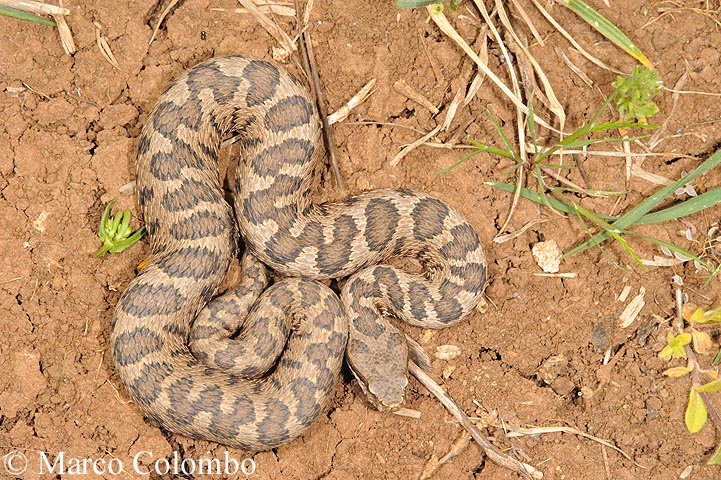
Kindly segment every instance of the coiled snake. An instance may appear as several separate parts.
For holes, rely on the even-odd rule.
[[[119,300],[112,322],[111,343],[116,368],[128,392],[145,415],[169,431],[255,451],[271,448],[301,435],[324,410],[346,354],[349,365],[372,402],[381,409],[399,406],[407,380],[407,340],[383,318],[388,314],[418,326],[441,328],[462,320],[478,303],[486,281],[485,257],[476,232],[456,211],[436,198],[408,190],[374,190],[335,204],[313,205],[309,193],[318,156],[319,121],[306,92],[296,78],[271,62],[240,55],[210,59],[187,71],[163,92],[142,130],[137,153],[137,188],[152,250],[152,260],[129,285]],[[238,249],[236,220],[222,193],[217,161],[220,144],[231,134],[239,137],[242,158],[234,184],[235,217],[248,253],[243,258],[243,279],[236,289],[213,299]],[[426,266],[426,275],[412,274],[380,262],[395,256],[413,256]],[[315,280],[348,277],[340,296]],[[263,292],[268,279],[262,262],[287,277]]]

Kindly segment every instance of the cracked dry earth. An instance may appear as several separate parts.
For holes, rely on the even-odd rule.
[[[417,478],[430,458],[443,456],[462,432],[443,407],[412,379],[406,406],[422,413],[420,420],[372,411],[355,393],[345,371],[328,410],[302,439],[268,452],[244,452],[163,432],[144,420],[120,384],[108,351],[110,318],[120,293],[134,276],[134,268],[149,252],[145,241],[122,254],[95,259],[97,225],[104,205],[114,198],[137,214],[135,199],[118,190],[133,179],[137,136],[149,110],[164,87],[183,70],[210,56],[243,52],[269,59],[274,42],[250,16],[230,12],[237,4],[229,0],[186,0],[171,11],[154,44],[147,43],[163,5],[152,1],[82,2],[64,1],[73,13],[68,19],[79,51],[72,57],[63,54],[53,29],[0,16],[0,108],[3,120],[0,136],[0,457],[16,449],[26,453],[31,466],[20,478],[135,478],[131,459],[140,452],[143,469],[157,459],[246,458],[254,460],[258,479],[380,479]],[[671,276],[683,275],[691,302],[709,306],[718,300],[719,279],[707,285],[693,266],[639,269],[617,246],[607,245],[606,254],[626,269],[619,269],[596,250],[565,259],[561,270],[578,274],[570,279],[540,277],[530,249],[538,241],[555,239],[564,251],[583,241],[585,233],[579,225],[521,200],[509,230],[517,230],[533,219],[548,218],[506,244],[491,242],[507,215],[509,196],[482,183],[500,179],[508,161],[480,154],[445,176],[432,173],[455,162],[464,151],[419,148],[393,168],[388,163],[400,146],[412,142],[442,120],[394,91],[393,82],[403,79],[445,110],[461,84],[475,72],[470,61],[426,19],[423,11],[398,11],[388,2],[345,2],[337,0],[315,4],[310,24],[322,82],[332,112],[372,78],[378,79],[374,95],[345,122],[333,127],[346,194],[337,190],[329,169],[317,175],[314,192],[316,201],[335,200],[360,191],[384,187],[408,187],[438,196],[461,211],[476,228],[488,249],[490,279],[486,306],[462,324],[433,334],[406,328],[431,354],[441,344],[460,347],[458,358],[433,360],[433,375],[468,414],[482,420],[497,445],[523,455],[550,479],[673,479],[693,465],[689,479],[718,479],[721,471],[703,464],[720,440],[711,427],[689,436],[682,424],[689,384],[660,375],[669,365],[658,358],[674,303]],[[612,10],[599,1],[590,2],[637,41],[670,87],[686,72],[685,90],[719,92],[721,34],[713,18],[675,7],[670,3],[621,0]],[[645,159],[644,170],[675,179],[719,148],[721,108],[719,98],[682,93],[674,109],[671,92],[662,93],[658,123],[668,120],[659,150],[671,155]],[[531,4],[522,1],[546,43],[531,45],[568,113],[567,130],[581,126],[609,92],[616,76],[585,61],[543,20]],[[584,200],[584,206],[603,212],[627,210],[659,187],[635,176],[626,187],[622,157],[582,158],[590,183],[599,190],[628,190],[622,198]],[[498,145],[497,137],[483,110],[488,107],[513,139],[514,110],[488,82],[454,122],[458,135]],[[473,443],[437,471],[434,478],[487,479],[519,478],[487,460]],[[551,10],[575,38],[607,63],[629,72],[634,63],[558,5]],[[60,456],[122,462],[124,474],[40,475],[37,466],[40,450],[54,462]],[[559,433],[509,439],[504,436],[502,423],[511,428],[523,425],[567,425],[605,439],[627,452],[632,460],[579,436]],[[626,285],[634,296],[644,287],[646,305],[630,328],[620,329],[618,317],[628,303],[617,300]],[[693,250],[699,245],[685,239],[680,222],[643,227],[643,232]],[[450,17],[465,39],[476,39],[482,26],[463,9]],[[721,218],[719,206],[688,218],[700,237]],[[121,68],[113,69],[97,51],[94,21],[98,22]],[[595,86],[590,89],[562,63],[561,51],[586,72]],[[700,192],[721,185],[721,172],[713,171],[694,182]],[[634,239],[634,244],[645,259],[659,253],[653,245]],[[504,77],[496,46],[491,43],[489,65]],[[601,370],[604,353],[610,349],[615,363]],[[687,2],[681,6],[703,8],[704,2]],[[581,390],[595,392],[592,398],[578,397]],[[1,465],[0,478],[13,478]],[[581,183],[577,169],[568,178]],[[156,473],[147,478],[172,478]],[[293,26],[279,19],[288,32]]]

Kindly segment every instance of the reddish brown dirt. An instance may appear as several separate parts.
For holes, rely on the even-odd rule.
[[[40,450],[53,459],[74,457],[122,461],[126,472],[116,478],[134,478],[132,456],[145,450],[157,458],[233,457],[254,459],[258,479],[377,479],[418,478],[429,458],[443,456],[463,432],[440,404],[412,380],[406,407],[422,412],[421,420],[374,412],[352,391],[347,374],[339,386],[331,408],[303,438],[273,451],[255,454],[165,433],[146,421],[118,382],[108,349],[110,321],[115,303],[149,249],[144,242],[120,255],[91,256],[100,245],[95,233],[103,206],[112,199],[137,213],[135,197],[122,195],[117,188],[133,180],[136,139],[150,107],[164,87],[183,70],[208,57],[241,52],[270,58],[273,41],[250,16],[210,10],[238,6],[230,0],[187,0],[171,12],[152,47],[147,45],[161,6],[149,0],[70,2],[69,22],[79,51],[73,56],[64,55],[54,29],[0,16],[0,110],[5,120],[0,132],[0,458],[15,449],[25,453],[30,463],[22,478],[61,478],[39,473]],[[703,306],[718,301],[719,279],[708,285],[693,267],[639,269],[618,246],[606,245],[607,258],[594,249],[565,260],[561,270],[578,274],[572,279],[540,277],[530,247],[540,240],[556,240],[564,251],[583,241],[586,233],[576,220],[563,218],[521,200],[508,230],[515,231],[533,219],[548,218],[511,242],[492,242],[509,210],[509,196],[483,183],[502,179],[509,162],[481,154],[445,176],[432,174],[455,161],[466,151],[418,148],[394,168],[388,164],[399,148],[421,136],[408,127],[428,132],[443,120],[398,94],[391,86],[400,78],[446,109],[462,78],[473,72],[472,64],[452,42],[427,21],[424,11],[398,11],[388,2],[316,2],[310,29],[330,110],[340,106],[371,78],[377,78],[375,94],[344,123],[333,127],[346,194],[337,190],[329,170],[322,173],[317,198],[332,199],[378,187],[402,187],[428,191],[460,209],[477,229],[488,248],[490,271],[486,306],[461,325],[424,338],[422,330],[405,329],[432,353],[437,345],[452,344],[461,348],[460,358],[433,361],[433,376],[439,379],[448,366],[455,368],[441,384],[467,413],[490,423],[486,431],[500,447],[513,449],[552,479],[673,479],[692,464],[694,479],[720,478],[721,469],[704,465],[720,438],[710,426],[691,436],[682,424],[690,380],[662,377],[669,364],[658,358],[674,308],[673,273],[683,275],[690,300]],[[600,10],[635,39],[671,87],[687,72],[686,90],[721,92],[721,33],[712,19],[687,9],[662,14],[672,3],[624,1],[610,9],[595,1]],[[682,93],[674,110],[671,92],[662,93],[657,123],[667,122],[658,151],[673,155],[646,159],[643,169],[672,179],[698,166],[721,142],[721,101],[716,97]],[[531,46],[568,113],[566,131],[579,127],[609,94],[615,75],[595,66],[576,53],[527,2],[523,2],[547,44]],[[591,157],[583,161],[591,185],[597,189],[629,191],[624,197],[583,202],[601,212],[627,210],[659,187],[636,177],[625,187],[623,158]],[[460,136],[502,146],[483,110],[488,107],[515,140],[513,107],[487,80],[474,101],[459,113],[453,126],[468,125]],[[473,443],[438,470],[434,478],[519,478],[486,459]],[[558,5],[551,10],[575,38],[607,63],[629,72],[635,63]],[[721,218],[720,207],[688,218],[697,230],[695,243],[683,238],[681,223],[666,223],[641,230],[699,253],[706,230]],[[605,439],[629,454],[633,461],[600,444],[572,434],[558,433],[508,439],[500,422],[512,429],[521,425],[569,426]],[[633,296],[645,287],[646,305],[630,328],[619,328],[619,315],[626,305],[616,299],[626,285]],[[481,24],[469,16],[465,4],[452,20],[466,38],[475,39]],[[94,22],[98,22],[121,67],[113,70],[97,49]],[[590,88],[563,64],[559,54],[564,51],[595,83]],[[694,182],[700,192],[721,185],[719,169]],[[645,259],[659,253],[655,246],[633,238],[637,250]],[[490,67],[505,79],[498,50],[491,44]],[[543,363],[552,356],[563,356],[568,363],[547,373]],[[615,363],[601,370],[604,354],[610,346]],[[62,478],[112,478],[92,473]],[[391,125],[361,125],[354,120],[395,123]],[[1,464],[0,478],[12,478]],[[688,7],[704,7],[704,2],[688,2]],[[582,182],[576,169],[569,178]],[[289,32],[293,24],[279,20]]]

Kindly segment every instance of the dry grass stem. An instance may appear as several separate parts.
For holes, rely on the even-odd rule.
[[[431,148],[444,149],[450,150],[455,149],[461,149],[472,150],[478,148],[471,145],[452,143],[448,142],[443,143],[437,142],[429,142],[431,141],[423,143],[423,145]]]
[[[633,164],[633,155],[631,150],[630,141],[625,141],[621,143],[624,154],[625,152],[625,180],[627,184],[630,180],[631,176],[631,168]]]
[[[352,109],[366,101],[372,93],[377,79],[372,79],[367,83],[345,104],[337,110],[328,116],[328,123],[331,125],[344,120],[350,113]]]
[[[672,183],[672,181],[663,176],[652,173],[642,169],[640,166],[634,163],[631,168],[631,172],[632,176],[640,178],[654,184],[661,185],[668,185]]]
[[[667,130],[668,123],[675,111],[678,102],[680,98],[680,89],[682,89],[688,77],[688,70],[686,70],[677,81],[674,87],[674,91],[672,95],[672,106],[670,112],[658,130],[651,136],[645,146],[650,150],[653,150],[662,140],[663,133]]]
[[[66,54],[71,55],[75,53],[76,49],[72,35],[69,26],[68,26],[64,15],[53,15],[53,19],[56,23],[61,43],[63,49]]]
[[[639,294],[634,297],[624,309],[619,318],[621,328],[627,328],[633,323],[645,305],[645,301],[644,298],[646,291],[644,287],[640,287]]]
[[[486,75],[481,71],[478,71],[475,75],[467,91],[463,104],[468,105],[475,96],[482,85]],[[479,58],[486,66],[488,62],[488,41],[487,43],[488,27],[483,25],[478,37],[478,43],[480,43],[480,49],[478,55]]]
[[[178,0],[172,0],[166,7],[161,14],[157,22],[149,41],[149,46],[153,42],[164,20],[169,13],[172,8],[180,1]]]
[[[394,414],[399,416],[411,418],[418,419],[422,416],[421,412],[417,410],[405,408],[400,408],[392,412]]]
[[[587,74],[581,70],[578,66],[576,66],[560,48],[554,47],[557,53],[562,59],[562,60],[571,70],[573,72],[586,84],[590,87],[593,87],[594,83]]]
[[[434,73],[436,80],[439,85],[445,85],[446,81],[441,69],[437,61],[431,54],[426,44],[425,38],[423,36],[421,32],[419,32],[420,42],[423,48],[425,54]]]
[[[303,14],[302,21],[302,25],[304,31],[305,29],[309,23],[310,19],[311,12],[314,5],[314,0],[308,0],[305,7]]]
[[[464,412],[442,388],[429,376],[419,367],[413,362],[409,360],[409,372],[435,396],[461,425],[465,429],[466,429],[481,447],[489,458],[500,466],[535,479],[539,479],[543,478],[543,473],[532,466],[509,456],[499,451],[487,440]]]
[[[27,0],[0,0],[0,6],[4,6],[18,10],[31,13],[43,15],[61,16],[70,15],[71,11],[67,8],[39,2]]]
[[[65,19],[65,15],[70,15],[71,11],[67,8],[44,3],[26,0],[21,1],[13,0],[0,0],[0,5],[22,11],[40,15],[51,15],[56,24],[62,47],[65,53],[71,55],[76,52],[75,44],[69,27]]]
[[[625,458],[633,462],[637,467],[645,469],[647,468],[634,461],[633,458],[624,451],[608,441],[581,431],[575,428],[563,426],[556,426],[554,427],[520,427],[507,432],[507,436],[510,438],[520,437],[530,435],[536,435],[554,433],[565,433],[573,435],[577,435],[604,445],[614,450],[620,454]]]
[[[628,153],[616,151],[574,149],[560,149],[552,153],[553,156],[573,154],[582,155],[585,157],[597,156],[620,157],[625,157]],[[694,156],[671,152],[642,152],[633,154],[637,158],[654,157],[682,158],[693,159],[699,159]],[[543,150],[549,147],[542,145],[535,145],[539,150]],[[534,148],[533,144],[529,142],[528,148]]]
[[[337,160],[337,149],[329,126],[327,108],[319,77],[318,69],[313,50],[312,40],[309,31],[305,30],[301,18],[298,18],[298,28],[302,30],[300,38],[301,55],[305,71],[310,81],[311,87],[315,95],[318,111],[322,125],[322,134],[338,189],[342,192],[345,188],[340,172]],[[298,0],[296,0],[296,14],[299,15],[298,4]],[[240,0],[238,1],[249,2],[249,0]]]
[[[427,142],[427,140],[436,135],[442,129],[443,125],[439,125],[431,131],[419,139],[412,143],[406,146],[390,161],[390,166],[395,167],[406,155],[419,146]]]
[[[465,431],[464,430],[451,446],[449,452],[441,458],[439,459],[433,455],[431,457],[424,467],[418,480],[426,480],[432,477],[440,467],[465,450],[468,446],[472,438],[470,434]]]
[[[512,3],[518,13],[528,27],[531,33],[541,47],[545,47],[545,43],[525,10],[520,3],[516,0],[512,0]]]
[[[577,273],[573,272],[563,272],[559,273],[533,273],[533,276],[541,277],[564,278],[568,278],[572,279],[577,277]]]
[[[532,228],[536,225],[544,223],[551,219],[545,218],[535,218],[526,223],[526,224],[516,231],[494,237],[493,242],[500,244],[514,239],[523,235],[527,231]]]
[[[513,67],[513,63],[501,36],[492,21],[487,11],[483,2],[479,0],[474,0],[474,3],[488,26],[492,35],[499,46],[505,58],[513,88],[513,93],[516,98],[521,98],[520,86]],[[521,103],[516,105],[516,127],[518,136],[519,148],[519,161],[525,163],[527,159],[525,144],[525,121],[524,114],[528,115],[528,109]],[[504,232],[509,225],[520,199],[521,187],[523,183],[524,170],[519,168],[518,173],[516,189],[506,218],[498,233]],[[499,3],[495,2],[498,9]]]
[[[259,22],[270,35],[289,53],[297,51],[297,47],[291,38],[267,15],[261,11],[259,7],[255,5],[252,0],[237,0],[240,4],[256,17]]]
[[[604,196],[602,195],[595,195],[589,192],[584,188],[550,169],[551,168],[542,167],[541,170],[548,175],[555,179],[560,183],[564,184],[570,188],[575,189],[584,194],[590,196]]]
[[[558,117],[560,130],[563,131],[565,125],[566,117],[565,110],[556,96],[551,84],[540,65],[530,52],[527,46],[527,40],[519,38],[508,17],[501,1],[496,0],[496,5],[499,17],[505,27],[512,37],[521,53],[531,64],[543,86],[543,91],[548,101],[548,108]],[[533,75],[528,75],[530,81],[533,81]],[[531,94],[529,91],[529,98]]]
[[[397,127],[407,129],[415,132],[422,135],[425,135],[425,132],[416,128],[411,126],[398,123],[390,122],[384,122],[361,120],[349,122],[347,123],[354,124],[352,123],[363,125],[379,125],[384,126]],[[474,148],[476,147],[468,146],[468,148]]]
[[[422,94],[414,89],[405,82],[405,80],[399,80],[393,83],[393,89],[397,92],[428,110],[435,115],[439,114],[439,109]]]
[[[529,110],[518,97],[489,69],[461,36],[456,31],[442,12],[436,13],[429,7],[426,8],[431,18],[441,30],[445,34],[455,41],[476,64],[481,71],[508,97],[515,106],[527,114]],[[538,115],[535,120],[539,124],[554,131],[557,131]]]
[[[111,65],[114,69],[119,69],[119,65],[107,41],[101,32],[102,26],[99,22],[95,21],[94,22],[96,37],[96,42],[100,51],[102,55]]]
[[[721,21],[718,16],[718,12],[707,8],[706,9],[690,7],[679,1],[670,1],[668,2],[663,2],[672,5],[670,6],[659,6],[658,10],[661,14],[658,16],[653,18],[641,27],[643,29],[651,25],[665,16],[669,15],[671,16],[680,11],[688,11],[688,12],[704,16],[716,24],[717,27],[721,27]],[[708,2],[703,2],[707,5],[708,5]]]
[[[457,112],[459,107],[462,103],[466,92],[467,82],[462,82],[457,89],[456,93],[447,110],[444,120],[442,130],[444,131],[448,131],[453,120]]]
[[[573,45],[576,50],[593,63],[602,68],[617,74],[622,74],[624,73],[606,64],[589,53],[564,29],[538,2],[537,0],[532,0],[535,6],[554,27],[561,34]]]

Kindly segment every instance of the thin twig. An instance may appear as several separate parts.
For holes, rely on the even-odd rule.
[[[160,27],[165,18],[173,7],[180,1],[178,0],[172,0],[166,7],[161,14],[157,22],[149,41],[149,46],[153,42]]]
[[[338,165],[337,158],[337,150],[330,129],[326,104],[324,96],[321,88],[319,75],[313,52],[312,42],[309,31],[304,28],[300,18],[297,19],[299,23],[298,27],[302,32],[300,39],[300,46],[303,65],[315,94],[317,107],[322,123],[322,131],[325,144],[328,153],[338,188],[342,193],[345,189]],[[296,12],[299,14],[300,9],[298,4],[298,0],[295,0]]]
[[[0,6],[4,6],[18,10],[37,14],[58,16],[70,15],[71,11],[67,8],[57,6],[29,0],[0,0]]]
[[[446,408],[454,417],[471,435],[481,447],[489,458],[496,463],[503,467],[529,477],[538,479],[543,478],[543,473],[532,466],[499,452],[482,434],[470,419],[445,391],[429,376],[419,367],[413,362],[409,360],[409,372],[433,394]]]

